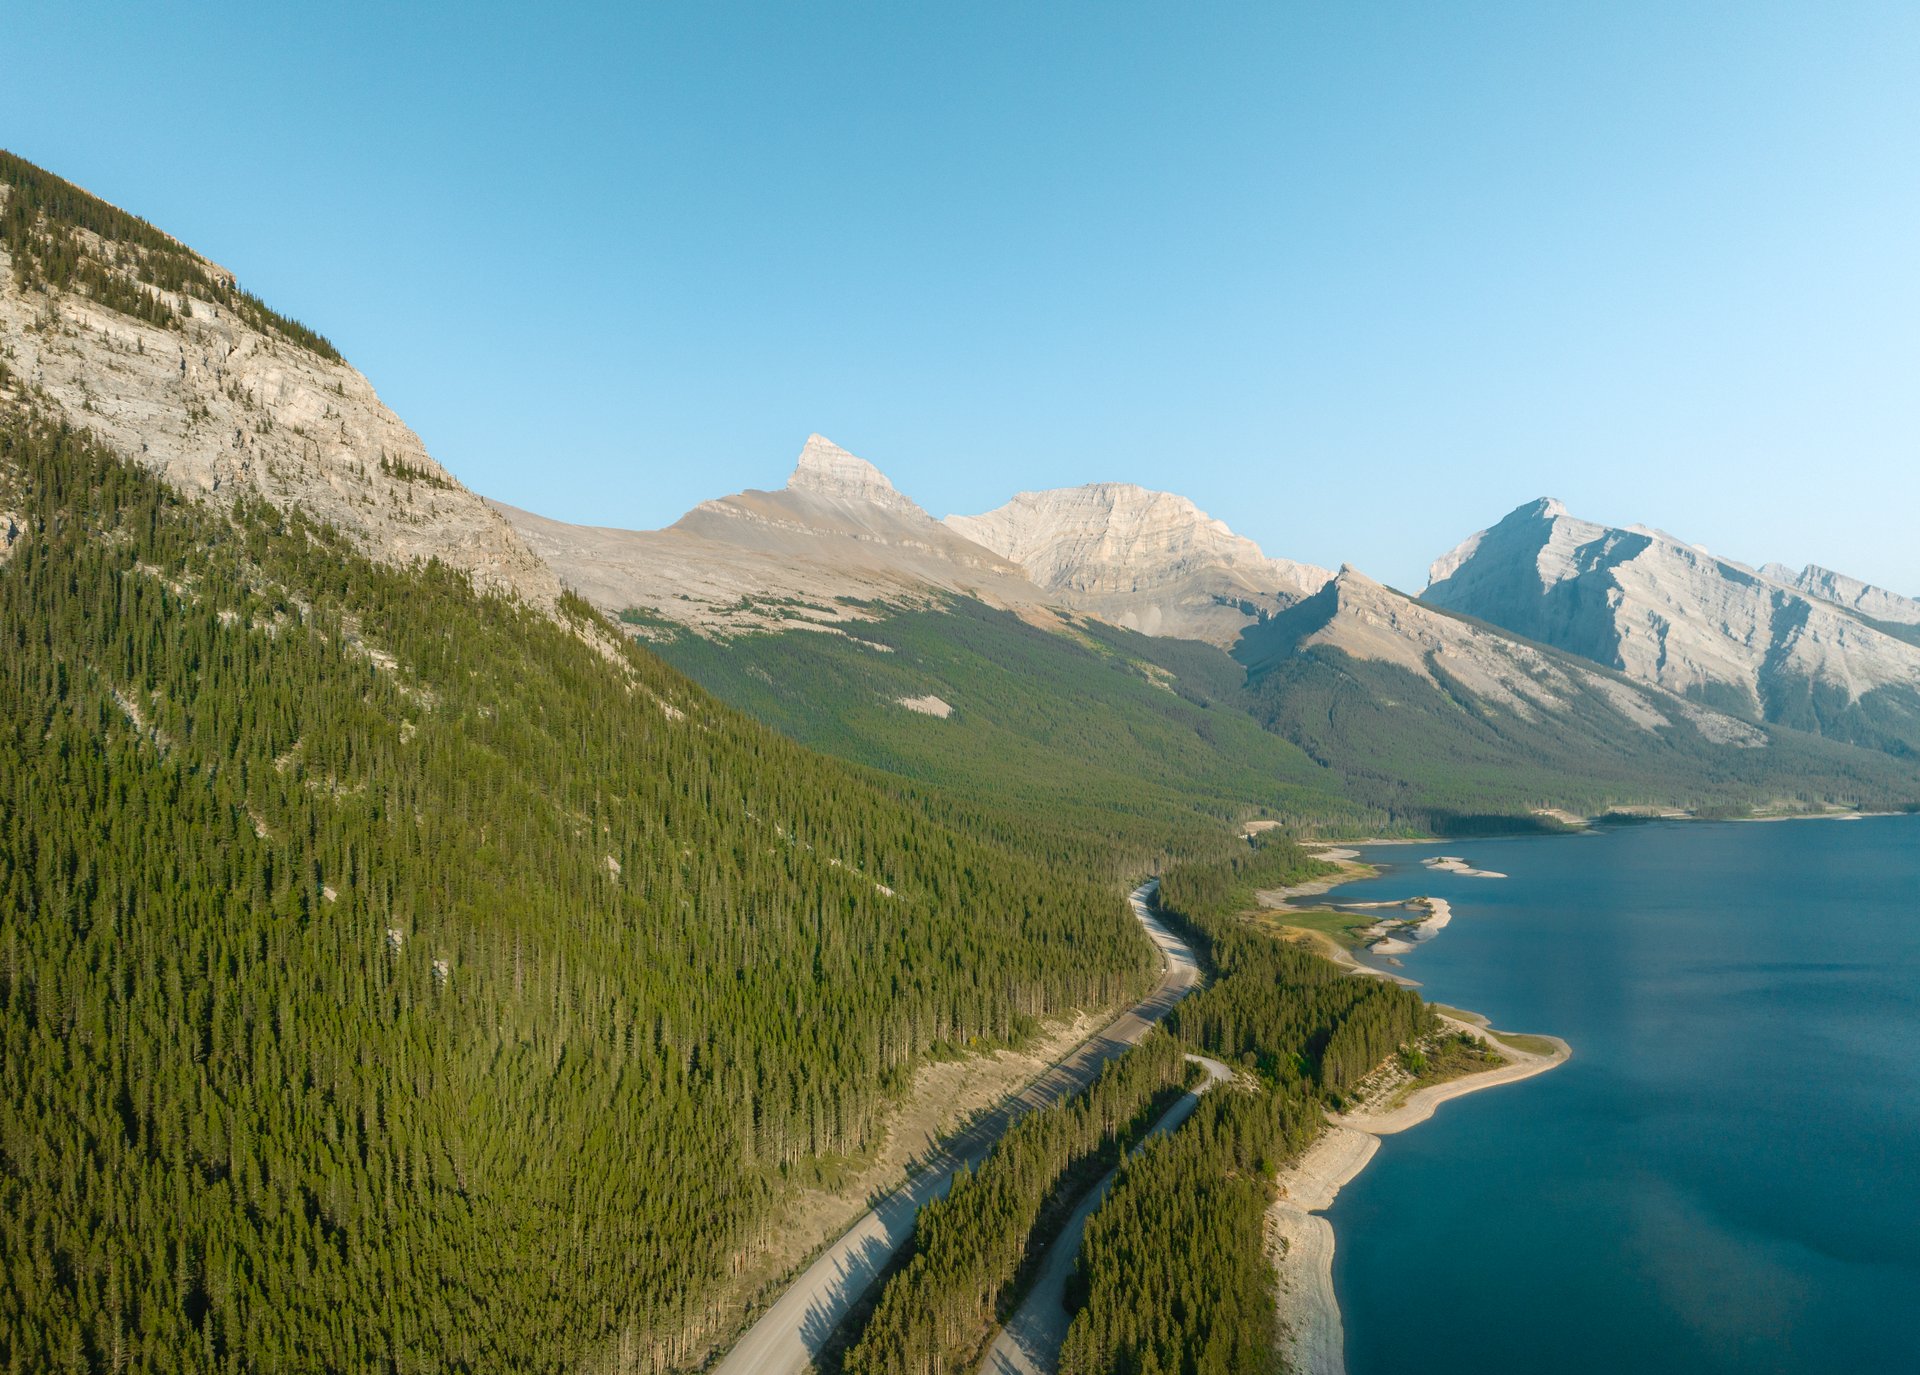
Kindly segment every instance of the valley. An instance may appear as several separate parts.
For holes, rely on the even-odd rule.
[[[1339,1368],[1326,1207],[1373,1147],[1455,1096],[1560,1065],[1565,1042],[1492,1037],[1379,965],[1457,943],[1468,903],[1415,887],[1371,903],[1304,901],[1364,875],[1338,841],[1616,834],[1630,818],[1750,819],[1920,810],[1920,603],[1822,566],[1749,568],[1650,529],[1595,526],[1548,500],[1525,506],[1440,558],[1420,595],[1265,550],[1183,496],[1116,481],[1022,492],[982,514],[934,516],[867,460],[811,434],[783,486],[709,497],[660,531],[568,524],[470,491],[328,341],[162,230],[11,154],[0,154],[0,1362],[9,1369],[607,1370],[611,1372],[1238,1371]],[[1451,844],[1417,876],[1436,886],[1507,878]]]
[[[1028,1113],[1046,1109],[1089,1087],[1105,1064],[1139,1042],[1201,979],[1193,950],[1154,915],[1149,905],[1155,884],[1147,883],[1128,896],[1133,913],[1162,955],[1163,973],[1150,993],[1047,1072],[914,1162],[910,1181],[888,1195],[818,1256],[734,1345],[716,1369],[724,1375],[803,1375],[835,1335],[851,1309],[885,1271],[897,1251],[913,1236],[915,1216],[927,1201],[944,1195],[958,1170],[976,1168],[1017,1119]]]

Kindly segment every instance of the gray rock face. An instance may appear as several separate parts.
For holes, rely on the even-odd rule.
[[[167,291],[157,293],[183,317],[178,328],[163,328],[102,307],[82,294],[22,289],[6,251],[0,249],[0,338],[8,349],[7,369],[42,410],[90,432],[118,453],[156,471],[181,490],[223,505],[251,493],[283,506],[297,506],[340,529],[370,556],[395,564],[434,558],[470,572],[479,586],[551,606],[560,584],[504,520],[437,463],[414,433],[381,403],[368,381],[356,370],[247,323],[225,307]],[[109,262],[112,252],[94,240],[89,246]]]
[[[1230,646],[1246,627],[1320,589],[1332,576],[1327,570],[1265,555],[1256,544],[1204,513],[1186,498],[1127,484],[1094,484],[1081,487],[1022,493],[998,509],[976,516],[948,516],[947,526],[1020,566],[1040,588],[1070,607],[1147,634],[1201,639]]]
[[[1810,564],[1797,573],[1781,564],[1771,563],[1763,566],[1761,573],[1775,581],[1873,620],[1890,624],[1920,626],[1920,600],[1903,596],[1832,570]]]
[[[872,506],[904,516],[928,516],[918,505],[899,492],[875,466],[843,449],[817,433],[809,436],[786,485],[787,492],[805,493],[858,506]]]
[[[1315,595],[1245,636],[1235,655],[1256,675],[1285,658],[1326,645],[1357,659],[1391,663],[1454,696],[1464,692],[1479,702],[1536,723],[1566,716],[1581,699],[1600,701],[1626,728],[1649,733],[1687,722],[1712,742],[1750,748],[1767,743],[1763,730],[1657,688],[1635,684],[1442,611],[1386,587],[1348,566]]]
[[[900,492],[873,466],[815,435],[808,439],[786,488],[778,491],[751,490],[702,503],[666,530],[640,531],[574,526],[501,505],[496,507],[574,590],[613,613],[635,608],[713,636],[798,626],[834,630],[872,617],[868,602],[897,607],[925,606],[956,592],[1051,623],[1040,590],[1013,564],[942,525]]]
[[[784,490],[744,492],[700,504],[665,531],[626,531],[574,527],[501,505],[499,509],[569,585],[610,611],[637,608],[712,635],[804,626],[833,629],[870,617],[869,602],[898,607],[933,605],[952,593],[970,596],[1044,625],[1058,625],[1060,611],[1078,612],[1152,635],[1184,636],[1230,646],[1244,628],[1323,585],[1330,573],[1270,557],[1183,498],[1116,484],[1024,495],[987,516],[935,520],[870,464],[816,434],[808,438]]]
[[[1572,517],[1558,502],[1542,501],[1521,508],[1434,563],[1423,601],[1469,615],[1750,718],[1782,722],[1889,747],[1920,736],[1920,647],[1883,633],[1840,605],[1649,528],[1608,528]]]

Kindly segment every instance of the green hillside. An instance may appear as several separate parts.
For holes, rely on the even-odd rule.
[[[1433,683],[1397,665],[1354,657],[1327,645],[1280,659],[1253,680],[1248,690],[1249,710],[1262,723],[1341,775],[1352,796],[1385,810],[1399,821],[1443,832],[1494,824],[1494,818],[1552,806],[1589,814],[1639,804],[1675,806],[1707,813],[1743,814],[1753,807],[1784,803],[1810,808],[1831,803],[1898,808],[1920,799],[1920,780],[1911,767],[1877,753],[1774,726],[1764,749],[1715,744],[1686,722],[1651,731],[1625,724],[1599,693],[1574,693],[1556,715],[1530,718],[1479,698],[1452,679],[1440,659],[1429,660]]]
[[[1149,975],[1151,954],[1115,892],[958,833],[883,788],[735,713],[573,603],[566,623],[470,588],[446,569],[377,567],[298,515],[244,504],[230,520],[74,436],[15,416],[0,426],[0,502],[23,532],[0,567],[0,1294],[0,1368],[569,1370],[616,1349],[674,1361],[735,1314],[710,1311],[706,1295],[754,1245],[782,1194],[823,1154],[860,1149],[915,1062],[947,1045],[1012,1036],[1041,1014],[1123,998]]]
[[[1066,634],[1034,627],[1010,614],[959,598],[945,609],[896,612],[854,627],[848,635],[805,631],[747,635],[716,643],[629,612],[661,654],[720,696],[801,741],[927,786],[1003,819],[1010,839],[1034,848],[1075,847],[1096,836],[1107,853],[1090,861],[1129,873],[1167,852],[1217,852],[1227,823],[1254,814],[1352,830],[1380,824],[1379,812],[1347,802],[1340,777],[1252,720],[1241,705],[1241,668],[1208,644],[1148,638],[1092,620]],[[954,709],[945,719],[909,711],[899,699],[938,696]]]
[[[1546,806],[1594,814],[1615,806],[1662,805],[1738,815],[1754,807],[1903,806],[1920,799],[1920,778],[1907,761],[1774,725],[1765,749],[1714,742],[1677,714],[1671,727],[1644,730],[1572,671],[1557,676],[1574,688],[1554,713],[1526,716],[1475,694],[1431,657],[1432,682],[1394,664],[1296,643],[1325,620],[1314,598],[1250,634],[1243,646],[1252,671],[1206,643],[1149,638],[1091,620],[1059,634],[962,598],[939,610],[893,611],[844,635],[809,630],[709,640],[635,612],[627,617],[664,656],[722,697],[799,740],[919,785],[1016,844],[1117,871],[1174,854],[1218,855],[1223,822],[1259,814],[1325,834],[1508,828]],[[907,710],[899,700],[933,695],[953,707],[945,720]],[[1575,661],[1534,646],[1566,669]]]

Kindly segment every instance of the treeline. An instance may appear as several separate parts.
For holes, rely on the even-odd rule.
[[[1194,940],[1213,979],[1175,1008],[1167,1023],[1179,1040],[1155,1037],[1108,1073],[1159,1046],[1170,1071],[1181,1048],[1199,1049],[1253,1071],[1254,1088],[1236,1084],[1208,1095],[1185,1126],[1125,1162],[1113,1191],[1090,1222],[1070,1300],[1077,1310],[1061,1371],[1223,1375],[1276,1368],[1272,1273],[1263,1245],[1274,1170],[1318,1135],[1324,1103],[1338,1100],[1380,1062],[1429,1031],[1433,1015],[1412,992],[1385,981],[1356,978],[1304,949],[1281,943],[1239,921],[1257,890],[1320,876],[1332,869],[1287,838],[1269,834],[1218,859],[1175,866],[1161,879],[1159,908]],[[1098,1152],[1116,1159],[1113,1126],[1126,1112],[1096,1112],[1093,1095],[1022,1121],[975,1175],[959,1180],[947,1200],[924,1208],[916,1225],[913,1259],[890,1281],[843,1368],[851,1375],[936,1375],[972,1368],[995,1321],[1004,1320],[1021,1264],[1052,1238],[1045,1200],[1094,1182],[1074,1164]],[[1147,1086],[1118,1083],[1124,1105],[1145,1101]]]
[[[1278,1369],[1272,1269],[1264,1250],[1264,1220],[1276,1168],[1319,1134],[1324,1102],[1335,1101],[1383,1060],[1433,1027],[1433,1014],[1412,991],[1383,980],[1357,978],[1302,948],[1284,944],[1238,920],[1258,888],[1300,882],[1328,869],[1291,840],[1269,834],[1227,861],[1176,866],[1162,878],[1159,907],[1203,949],[1213,980],[1174,1009],[1168,1024],[1187,1044],[1255,1072],[1258,1091],[1212,1093],[1183,1129],[1128,1160],[1107,1199],[1089,1223],[1077,1270],[1076,1302],[1080,1305],[1062,1354],[1062,1375],[1233,1375]]]
[[[1273,1268],[1264,1243],[1264,1216],[1272,1200],[1272,1177],[1283,1162],[1309,1145],[1323,1127],[1317,1102],[1300,1093],[1264,1086],[1255,1092],[1220,1090],[1208,1095],[1178,1132],[1150,1141],[1124,1164],[1115,1185],[1086,1228],[1070,1300],[1077,1308],[1058,1363],[1061,1375],[1257,1375],[1279,1371]]]
[[[1231,823],[1253,810],[1357,830],[1383,827],[1385,815],[1345,802],[1335,779],[1295,747],[1259,727],[1236,704],[1241,670],[1213,646],[1154,639],[1090,621],[1070,635],[1031,626],[1010,613],[958,597],[938,610],[877,612],[852,638],[801,631],[707,640],[638,610],[625,614],[669,660],[720,696],[796,739],[893,776],[950,807],[964,807],[1007,842],[1080,872],[1133,880],[1172,858],[1213,860],[1229,854]],[[895,700],[929,692],[949,700],[955,713],[941,721],[907,712]]]
[[[1215,943],[1225,976],[1177,1006],[1170,1020],[1178,1035],[1217,1057],[1258,1070],[1265,1080],[1290,1090],[1320,1093],[1337,1105],[1356,1084],[1402,1045],[1415,1041],[1433,1028],[1432,1014],[1416,994],[1386,981],[1354,977],[1310,951],[1256,933]]]
[[[471,587],[437,564],[403,571],[361,559],[330,531],[258,504],[218,516],[68,431],[12,419],[0,425],[0,503],[23,529],[0,570],[0,1274],[0,1369],[667,1369],[693,1360],[732,1317],[717,1288],[762,1247],[784,1196],[823,1153],[856,1153],[874,1142],[891,1098],[930,1050],[1008,1039],[1047,1014],[1129,998],[1152,978],[1153,956],[1118,897],[935,822],[866,779],[726,709],[647,653],[604,648],[613,633],[571,602],[572,625]]]
[[[1011,1128],[976,1171],[959,1173],[946,1197],[923,1206],[916,1220],[910,1261],[892,1277],[843,1366],[846,1375],[937,1375],[974,1369],[990,1326],[1001,1317],[1017,1277],[1047,1239],[1035,1230],[1065,1182],[1087,1187],[1152,1120],[1166,1092],[1187,1077],[1180,1045],[1157,1030],[1138,1046],[1108,1063],[1091,1087],[1052,1109],[1027,1115]]]
[[[1334,871],[1292,839],[1267,832],[1225,862],[1176,865],[1162,877],[1157,896],[1159,908],[1198,944],[1215,975],[1209,986],[1176,1006],[1169,1023],[1178,1035],[1210,1054],[1257,1069],[1266,1081],[1280,1086],[1305,1086],[1337,1102],[1395,1049],[1428,1033],[1434,1025],[1432,1013],[1414,992],[1386,980],[1350,977],[1332,963],[1303,948],[1279,941],[1237,919],[1254,905],[1257,890],[1296,884]]]
[[[1221,858],[1174,864],[1161,876],[1156,903],[1208,940],[1215,929],[1232,930],[1229,919],[1254,907],[1259,890],[1284,887],[1335,874],[1339,866],[1316,858],[1298,842],[1272,831],[1257,834]]]
[[[164,327],[176,326],[180,317],[159,292],[187,295],[228,308],[253,327],[277,334],[331,361],[344,361],[332,343],[312,329],[267,307],[260,299],[212,271],[203,260],[155,226],[4,150],[0,150],[0,243],[10,256],[16,278],[23,287],[56,290],[79,289],[103,307]]]

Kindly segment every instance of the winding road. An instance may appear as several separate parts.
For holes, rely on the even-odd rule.
[[[1050,1106],[1088,1086],[1104,1064],[1138,1042],[1183,997],[1200,983],[1200,972],[1191,948],[1156,918],[1148,906],[1158,880],[1149,880],[1129,895],[1131,909],[1163,955],[1163,977],[1149,995],[1020,1092],[937,1147],[907,1182],[883,1199],[802,1272],[781,1297],[746,1332],[716,1368],[717,1375],[803,1375],[842,1320],[911,1234],[916,1214],[923,1204],[945,1194],[957,1169],[979,1163],[1012,1123],[1028,1112]]]

